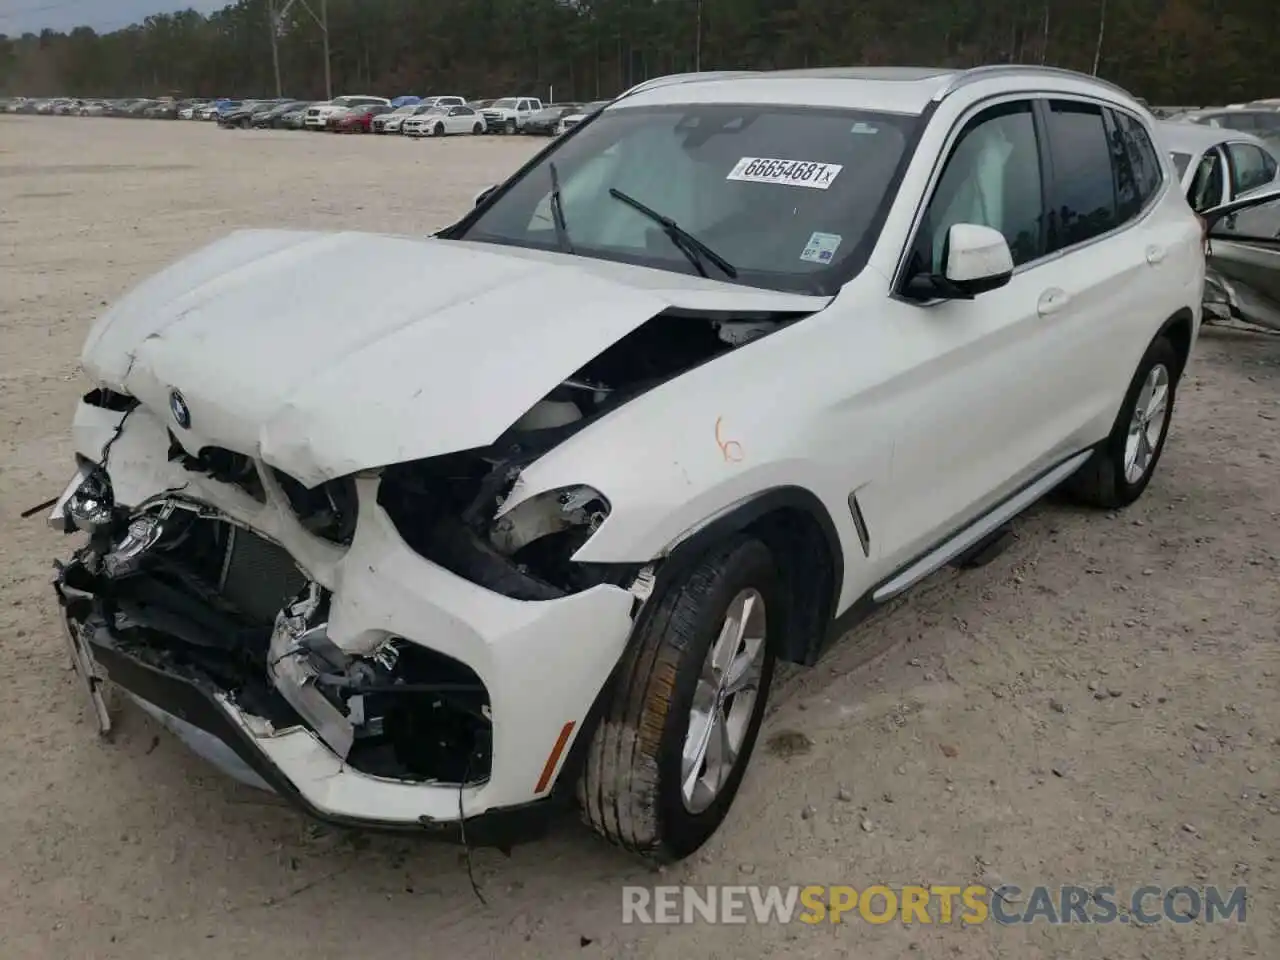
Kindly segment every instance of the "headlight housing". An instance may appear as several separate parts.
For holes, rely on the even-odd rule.
[[[490,540],[498,551],[508,556],[514,556],[543,538],[572,533],[576,541],[571,552],[575,552],[603,523],[609,514],[610,504],[603,494],[588,485],[575,485],[550,490],[528,498],[494,520],[490,532]]]

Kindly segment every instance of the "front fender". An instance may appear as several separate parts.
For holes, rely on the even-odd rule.
[[[837,463],[802,456],[765,457],[763,448],[753,457],[753,446],[747,439],[737,440],[721,417],[705,439],[695,436],[673,437],[668,429],[665,441],[647,439],[643,427],[601,423],[577,435],[524,470],[502,507],[504,513],[534,497],[557,488],[585,484],[598,490],[610,501],[610,516],[572,558],[579,563],[637,563],[665,557],[691,538],[732,514],[738,529],[750,521],[754,512],[790,507],[808,510],[825,530],[837,569],[843,569],[844,558],[861,549],[846,499],[851,485]]]

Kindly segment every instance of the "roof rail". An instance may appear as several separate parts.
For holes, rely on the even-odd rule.
[[[963,86],[986,79],[1003,75],[1030,74],[1068,79],[1083,80],[1106,87],[1131,99],[1137,99],[1130,91],[1112,82],[1078,71],[1057,67],[1042,65],[1014,64],[993,64],[974,67],[961,71],[934,96],[934,101],[939,101]]]
[[[614,100],[620,100],[640,92],[670,85],[692,82],[714,80],[757,75],[760,71],[744,70],[726,70],[722,71],[714,71],[692,72],[666,75],[649,79],[633,86],[617,96]]]

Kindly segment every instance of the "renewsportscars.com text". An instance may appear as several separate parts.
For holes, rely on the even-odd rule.
[[[1141,885],[1122,896],[1113,885],[1085,886],[1076,885],[1020,887],[1009,884],[994,889],[973,884],[894,887],[875,885],[860,889],[846,885],[768,886],[758,885],[623,887],[623,922],[629,924],[788,924],[796,921],[807,924],[859,921],[874,924],[1034,924],[1138,924],[1246,921],[1246,888]]]

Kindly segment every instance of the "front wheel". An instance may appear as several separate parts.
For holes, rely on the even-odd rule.
[[[505,128],[505,132],[509,135],[515,134],[517,130],[517,124],[515,119],[509,119],[506,123]]]
[[[1084,504],[1109,509],[1121,508],[1136,501],[1150,481],[1165,445],[1182,364],[1171,342],[1162,336],[1152,341],[1135,372],[1110,435],[1085,464],[1064,486],[1069,496]]]
[[[578,787],[578,799],[586,821],[609,841],[660,862],[685,858],[704,844],[725,819],[742,780],[759,731],[772,677],[783,603],[772,555],[760,541],[745,536],[732,539],[707,553],[688,574],[650,601],[616,675],[600,722],[592,735]]]
[[[433,133],[436,137],[444,136],[445,130],[443,123],[437,123],[434,128]]]
[[[477,122],[473,125],[473,129],[472,131],[474,135],[481,135],[484,131],[484,127],[482,123]]]

